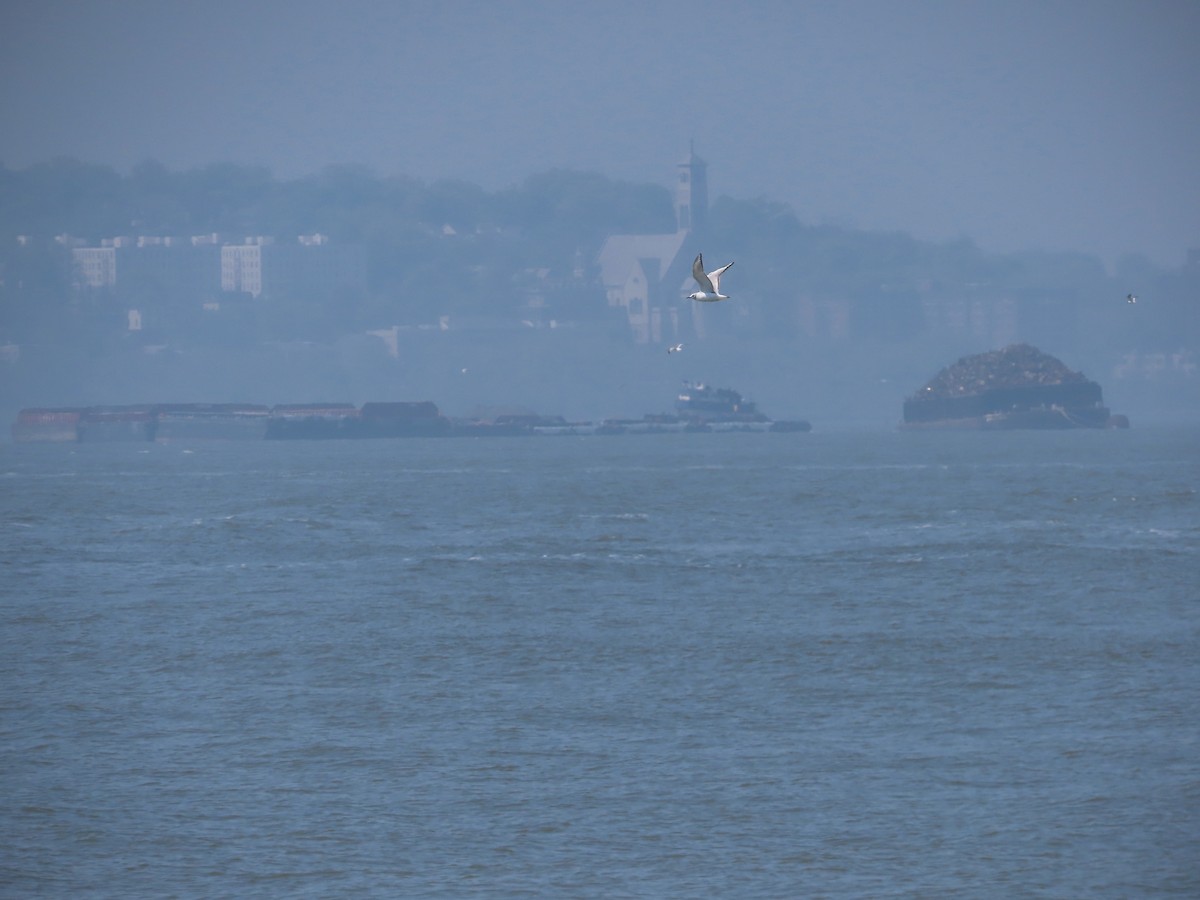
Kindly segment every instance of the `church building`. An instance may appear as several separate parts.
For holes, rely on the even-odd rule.
[[[708,209],[706,163],[690,149],[687,157],[677,165],[675,196],[676,229],[674,233],[651,235],[613,235],[607,238],[599,253],[598,262],[609,306],[624,308],[635,342],[641,343],[673,343],[682,338],[681,312],[691,318],[693,330],[703,337],[701,313],[685,297],[696,288],[691,275],[692,261],[700,250]]]

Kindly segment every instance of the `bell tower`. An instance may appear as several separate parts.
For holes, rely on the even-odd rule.
[[[678,171],[675,198],[675,207],[677,222],[677,231],[694,231],[701,230],[705,223],[708,206],[706,163],[694,153],[694,144],[690,141],[688,156],[676,166]]]

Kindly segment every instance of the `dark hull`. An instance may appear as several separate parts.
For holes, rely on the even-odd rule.
[[[270,440],[318,440],[341,439],[351,437],[354,420],[347,418],[340,419],[318,418],[292,419],[280,419],[272,418],[268,422],[264,438]]]
[[[439,416],[434,418],[383,420],[366,420],[357,418],[298,420],[272,420],[268,423],[264,437],[269,440],[316,440],[347,439],[354,440],[414,437],[440,437],[459,433],[452,426],[449,420]]]
[[[87,421],[81,422],[78,427],[78,438],[80,442],[141,442],[154,441],[157,422],[148,418],[143,420]]]
[[[88,408],[81,413],[78,426],[78,439],[82,442],[142,442],[154,440],[157,424],[157,415],[151,406],[127,406],[123,407],[103,406]]]
[[[15,443],[44,443],[48,442],[61,443],[79,441],[77,423],[17,423],[12,426],[12,438]]]
[[[812,431],[812,424],[805,420],[776,420],[770,424],[769,431],[775,433],[806,433]]]
[[[987,430],[1027,429],[1050,430],[1084,428],[1105,428],[1109,424],[1110,412],[1102,403],[1101,389],[1093,382],[1036,386],[988,390],[978,394],[952,398],[918,397],[905,402],[902,429],[954,429]]]
[[[261,440],[265,438],[267,425],[265,418],[260,420],[241,420],[234,418],[215,418],[199,420],[185,420],[169,418],[159,420],[155,435],[156,442],[163,443],[203,440],[235,440],[246,441]]]
[[[439,416],[434,418],[400,419],[394,420],[361,420],[353,424],[348,430],[346,436],[355,439],[380,439],[410,437],[440,437],[452,434],[452,426],[448,419]]]
[[[1062,430],[1087,428],[1098,429],[1121,426],[1106,408],[1091,408],[1076,410],[1056,407],[1052,408],[997,412],[977,416],[904,422],[900,427],[905,430]]]

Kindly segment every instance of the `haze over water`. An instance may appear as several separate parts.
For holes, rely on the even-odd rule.
[[[1159,265],[1178,266],[1200,241],[1200,73],[1194,48],[1200,12],[1190,0],[956,3],[934,0],[821,4],[758,0],[743,8],[710,2],[598,3],[479,3],[265,0],[253,4],[67,3],[7,4],[0,21],[0,162],[19,168],[65,156],[127,169],[152,159],[174,170],[228,162],[266,166],[282,178],[310,175],[329,165],[363,165],[387,175],[464,180],[495,191],[552,168],[600,172],[611,178],[658,184],[669,180],[690,138],[713,167],[712,196],[760,197],[787,204],[806,222],[910,233],[922,240],[972,239],[990,253],[1040,249],[1095,254],[1112,266],[1126,254],[1142,254]]]

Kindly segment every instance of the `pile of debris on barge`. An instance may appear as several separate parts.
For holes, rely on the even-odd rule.
[[[996,351],[964,357],[942,370],[913,396],[904,402],[901,429],[1035,429],[1128,428],[1126,416],[1112,414],[1104,404],[1100,385],[1068,367],[1056,358],[1027,344],[1016,344]]]

